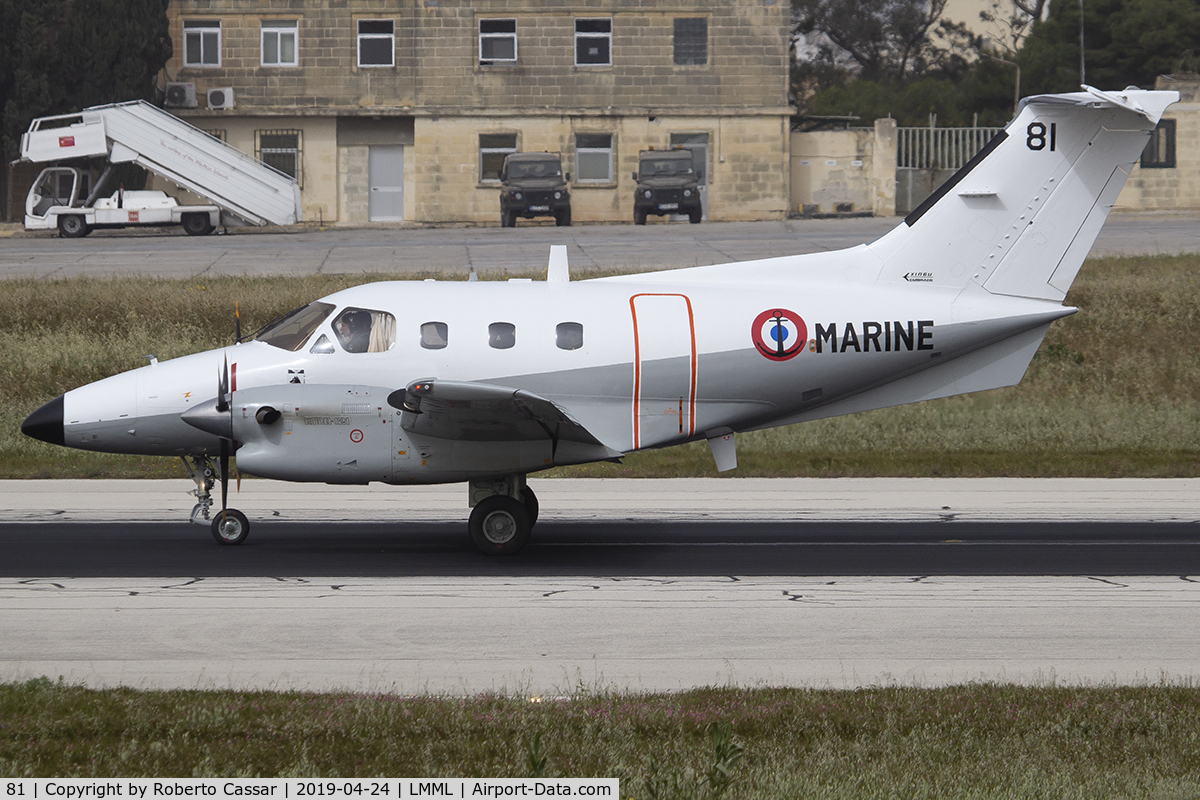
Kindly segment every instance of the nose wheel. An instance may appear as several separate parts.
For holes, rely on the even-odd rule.
[[[238,545],[244,542],[248,536],[250,527],[247,517],[240,511],[233,509],[227,509],[223,512],[217,512],[212,522],[211,528],[213,537],[218,544],[225,545]]]

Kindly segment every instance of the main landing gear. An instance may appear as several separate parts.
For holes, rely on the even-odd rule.
[[[521,550],[528,541],[539,513],[539,505],[535,493],[526,484],[524,475],[513,475],[500,480],[486,481],[471,481],[469,485],[470,499],[473,509],[469,518],[468,527],[472,541],[481,552],[490,555],[512,555]]]
[[[216,542],[222,545],[237,545],[243,543],[248,536],[250,527],[248,519],[243,513],[235,509],[225,509],[212,512],[213,501],[211,493],[216,481],[220,479],[219,468],[208,456],[190,456],[181,458],[197,488],[189,492],[198,499],[191,512],[190,523],[203,524],[211,520],[211,531]]]

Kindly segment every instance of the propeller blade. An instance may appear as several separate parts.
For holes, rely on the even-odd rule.
[[[236,338],[236,342],[239,343],[242,341],[242,337],[240,321],[240,311],[238,301],[235,299],[235,318]]]
[[[229,447],[230,443],[228,439],[220,438],[220,445],[219,462],[220,472],[221,494],[222,520],[224,521],[227,509],[228,478],[229,466]]]
[[[219,374],[218,386],[217,411],[222,412],[228,411],[230,407],[228,402],[226,396],[229,391],[229,370],[227,356],[224,363],[223,373]]]

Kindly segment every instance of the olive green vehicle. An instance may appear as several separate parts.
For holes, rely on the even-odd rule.
[[[500,210],[502,227],[515,227],[517,217],[531,219],[538,216],[554,216],[557,226],[571,226],[571,212],[569,192],[561,165],[558,153],[541,152],[537,153],[516,153],[508,155],[504,160],[501,172]]]
[[[692,151],[684,149],[662,151],[648,150],[639,153],[639,171],[632,176],[637,183],[634,199],[634,224],[644,225],[648,215],[686,214],[692,224],[700,222],[703,214],[702,203],[698,185],[698,177],[694,167]]]

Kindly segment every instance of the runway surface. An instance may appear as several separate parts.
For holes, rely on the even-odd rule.
[[[529,273],[545,269],[550,245],[566,245],[573,276],[579,278],[599,270],[632,270],[669,269],[849,248],[875,240],[902,223],[900,218],[850,218],[702,224],[592,225],[561,228],[523,225],[515,229],[457,226],[438,228],[403,226],[364,228],[293,229],[286,232],[256,232],[243,235],[187,237],[177,229],[99,231],[85,239],[69,240],[46,236],[0,239],[0,277],[37,277],[50,278],[139,274],[172,277],[199,277],[219,275],[292,275],[376,272],[465,278],[469,268],[482,274]],[[1092,256],[1200,253],[1200,226],[1194,216],[1135,213],[1111,215],[1091,251]]]
[[[562,694],[588,689],[669,690],[716,684],[850,687],[882,683],[936,685],[974,680],[1136,683],[1195,678],[1200,664],[1200,526],[1198,480],[726,480],[673,481],[537,481],[543,512],[532,544],[517,558],[495,559],[476,554],[465,539],[463,488],[309,487],[247,481],[237,503],[254,521],[250,540],[240,548],[218,547],[203,527],[186,525],[187,481],[0,482],[0,681],[48,675],[91,685],[329,689],[357,691]]]

